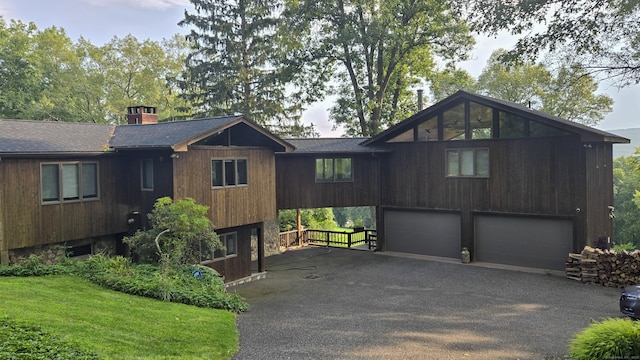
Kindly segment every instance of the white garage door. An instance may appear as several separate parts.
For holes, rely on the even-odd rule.
[[[459,258],[461,249],[461,238],[460,231],[461,223],[459,214],[451,213],[421,212],[417,211],[384,210],[386,247],[388,251],[392,251],[453,258]]]
[[[474,217],[475,225],[475,260],[479,261],[548,269],[563,270],[568,254],[573,251],[573,222],[569,220],[528,217],[482,216]]]

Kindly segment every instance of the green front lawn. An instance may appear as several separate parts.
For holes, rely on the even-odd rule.
[[[77,276],[56,275],[39,277],[0,277],[0,316],[5,315],[19,323],[35,325],[46,332],[74,344],[83,349],[95,352],[103,359],[229,359],[238,351],[238,334],[235,321],[235,314],[228,311],[204,308],[129,295],[103,288]]]

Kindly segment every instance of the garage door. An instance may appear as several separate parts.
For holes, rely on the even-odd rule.
[[[573,252],[573,222],[569,220],[550,219],[527,217],[480,216],[475,216],[475,260],[479,261],[548,269],[560,270],[564,269],[568,253]]]
[[[461,245],[460,227],[460,214],[390,210],[384,210],[385,223],[385,235],[387,250],[401,252],[445,257],[460,258]]]

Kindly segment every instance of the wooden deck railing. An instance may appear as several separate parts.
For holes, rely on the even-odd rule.
[[[303,229],[299,235],[297,230],[294,230],[280,233],[280,247],[287,248],[294,246],[300,246],[306,244],[312,244],[336,247],[350,248],[362,245],[368,245],[368,249],[375,249],[376,245],[376,230],[372,229],[357,229],[353,231],[337,231],[310,229]]]

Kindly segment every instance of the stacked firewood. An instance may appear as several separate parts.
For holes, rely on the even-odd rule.
[[[580,254],[569,254],[565,272],[568,278],[581,281],[586,283],[599,284],[609,287],[623,287],[629,285],[640,283],[640,251],[636,250],[632,252],[607,250],[603,250],[587,246]]]

